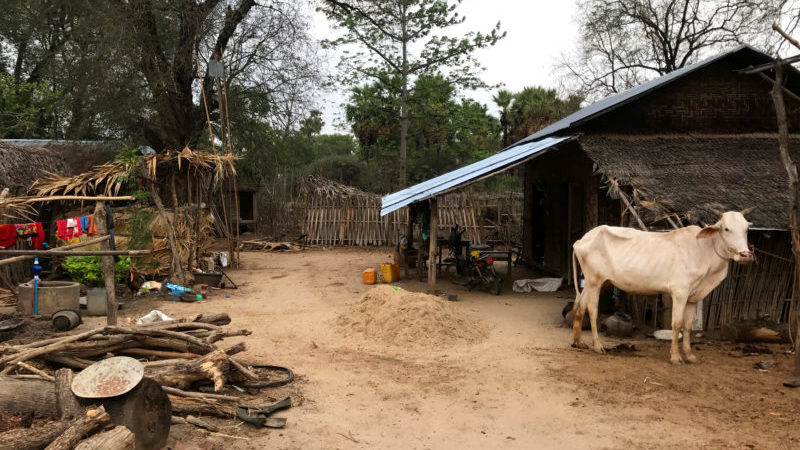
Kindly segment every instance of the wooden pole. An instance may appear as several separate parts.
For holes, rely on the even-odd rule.
[[[106,295],[107,315],[107,325],[117,325],[117,303],[115,295],[115,286],[116,282],[115,278],[114,261],[112,255],[102,255],[101,262],[104,279]],[[99,235],[108,235],[107,219],[103,201],[97,201],[95,209],[94,216]],[[109,245],[108,241],[101,242],[101,250],[108,251]]]
[[[437,268],[436,261],[438,229],[438,202],[436,197],[429,199],[431,217],[430,221],[429,240],[429,250],[428,273],[428,283],[431,290],[435,287],[437,280]]]
[[[55,250],[16,250],[0,249],[0,255],[22,255],[34,257],[43,256],[109,256],[122,255],[133,256],[150,254],[150,250],[63,250],[59,249]],[[100,242],[101,246],[106,245],[107,239]],[[2,260],[0,263],[3,263],[7,260]]]
[[[780,158],[787,172],[790,196],[790,228],[792,247],[795,261],[794,276],[795,286],[793,290],[793,298],[796,328],[795,349],[795,368],[794,379],[784,384],[794,387],[800,387],[800,178],[797,165],[792,159],[789,150],[788,124],[782,89],[784,81],[784,68],[782,62],[778,61],[775,65],[776,78],[771,93],[776,112]],[[796,44],[784,34],[780,33],[794,44]]]
[[[42,251],[38,251],[38,253],[29,255],[17,256],[10,258],[0,260],[0,266],[29,259],[33,259],[35,257],[46,257],[50,255],[52,251],[61,251],[93,245],[110,239],[110,236],[101,236],[93,239],[78,243],[60,247],[54,249]]]

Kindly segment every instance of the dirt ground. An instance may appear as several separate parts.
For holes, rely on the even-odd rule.
[[[391,260],[390,250],[334,250],[309,250],[297,253],[242,253],[243,268],[229,273],[241,288],[214,292],[210,299],[197,303],[176,303],[150,298],[129,302],[122,314],[131,318],[156,308],[172,316],[226,312],[234,319],[230,327],[252,329],[245,358],[253,362],[289,366],[299,378],[292,386],[268,392],[250,401],[265,403],[291,395],[296,406],[275,415],[289,419],[285,430],[257,430],[235,421],[217,421],[221,434],[212,434],[187,425],[174,426],[169,443],[211,441],[216,448],[235,449],[265,448],[296,449],[406,448],[420,449],[521,448],[734,448],[783,449],[800,448],[800,390],[783,389],[781,382],[790,379],[792,356],[784,353],[788,346],[769,346],[773,354],[744,357],[736,345],[702,342],[697,345],[698,365],[671,366],[668,361],[668,343],[643,338],[625,341],[636,345],[637,352],[600,355],[570,348],[571,330],[562,326],[560,311],[571,296],[570,291],[547,294],[513,294],[507,282],[500,297],[439,281],[439,289],[459,296],[453,307],[487,327],[485,339],[443,348],[396,346],[341,335],[335,319],[372,287],[361,284],[361,270]],[[425,291],[427,286],[414,280],[395,283],[406,290]],[[771,358],[777,365],[765,373],[754,369],[753,363]],[[608,348],[623,341],[602,337]],[[234,344],[243,338],[229,338],[224,342]],[[512,278],[525,277],[521,271]]]

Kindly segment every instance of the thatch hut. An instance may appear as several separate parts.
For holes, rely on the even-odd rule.
[[[779,160],[776,113],[770,94],[773,84],[768,73],[752,74],[749,68],[776,63],[772,57],[745,44],[591,104],[483,160],[382,198],[382,216],[418,202],[436,203],[437,198],[489,176],[521,165],[524,175],[523,255],[528,262],[547,272],[572,280],[572,244],[590,229],[603,224],[661,230],[716,221],[711,209],[734,210],[755,206],[759,209],[747,217],[754,223],[749,240],[755,244],[759,262],[749,267],[733,265],[727,279],[704,301],[703,320],[707,330],[735,321],[768,318],[785,322],[791,315],[793,261],[788,230],[788,178]],[[800,72],[790,69],[784,86],[792,152],[800,157]],[[644,298],[629,304],[631,309],[643,321],[661,327],[657,319],[670,302],[666,299]]]
[[[57,152],[43,147],[20,147],[0,140],[0,190],[8,188],[10,196],[27,195],[33,182],[42,177],[52,174],[63,175],[70,175],[70,170],[64,159],[59,156]]]
[[[95,166],[86,172],[73,176],[50,175],[37,181],[33,187],[33,193],[40,196],[75,195],[116,195],[141,189],[146,182],[153,182],[156,186],[156,193],[165,205],[166,222],[156,208],[141,205],[114,212],[119,246],[124,249],[131,245],[151,250],[151,254],[138,260],[137,268],[144,273],[153,274],[169,270],[172,254],[168,239],[170,229],[175,234],[177,250],[182,267],[189,269],[199,267],[199,259],[212,246],[214,234],[230,237],[235,212],[226,209],[226,202],[219,200],[225,184],[236,176],[235,163],[238,157],[228,154],[222,155],[183,148],[179,151],[171,150],[154,155],[121,159]],[[150,235],[150,242],[142,243],[142,235]]]

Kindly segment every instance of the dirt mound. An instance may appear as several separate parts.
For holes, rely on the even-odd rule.
[[[481,323],[464,315],[455,309],[453,304],[437,296],[412,292],[386,285],[379,285],[374,287],[337,319],[337,325],[345,336],[360,336],[372,340],[376,340],[388,345],[436,347],[478,342],[486,337],[487,331]]]

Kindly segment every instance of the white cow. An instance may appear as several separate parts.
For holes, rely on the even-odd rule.
[[[604,349],[597,332],[598,301],[601,288],[607,282],[630,294],[649,295],[664,293],[672,297],[672,342],[670,352],[671,362],[675,364],[682,362],[678,346],[678,334],[683,329],[683,349],[686,362],[695,362],[696,358],[692,352],[689,337],[697,304],[727,277],[729,260],[744,263],[752,262],[755,258],[748,246],[747,234],[750,224],[744,217],[752,208],[740,212],[717,212],[721,219],[715,224],[704,228],[691,226],[668,232],[645,232],[629,228],[602,226],[594,228],[574,244],[573,270],[577,296],[574,305],[574,347],[586,347],[581,338],[581,324],[585,310],[589,310],[594,350],[603,354]],[[576,261],[580,266],[585,278],[585,286],[582,292],[578,290]]]

